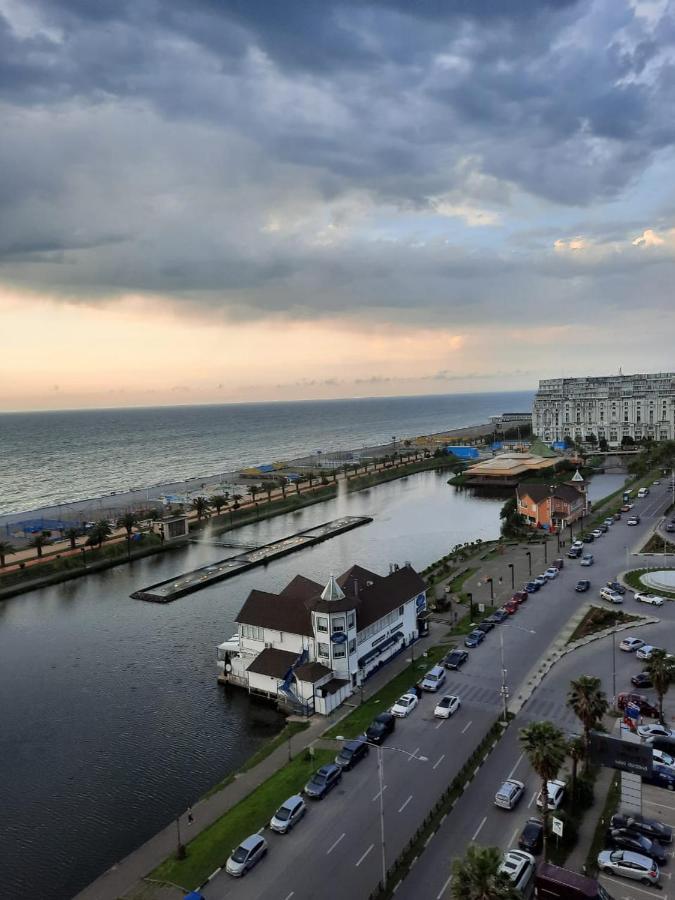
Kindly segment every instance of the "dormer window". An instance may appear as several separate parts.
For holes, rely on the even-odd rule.
[[[316,627],[318,632],[323,632],[328,633],[328,618],[324,616],[316,616]]]
[[[332,621],[332,630],[335,634],[335,632],[345,632],[345,620],[343,616],[339,618],[334,618]]]

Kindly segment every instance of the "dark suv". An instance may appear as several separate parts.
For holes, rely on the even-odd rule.
[[[453,670],[459,669],[468,659],[468,655],[467,651],[459,649],[455,649],[448,654],[443,661],[444,666],[448,669]]]
[[[625,595],[626,591],[625,587],[619,583],[615,581],[608,581],[606,585],[609,589],[614,591],[622,596]]]
[[[395,716],[388,712],[383,712],[375,718],[366,731],[366,737],[368,741],[378,744],[382,742],[386,737],[394,731],[396,722]]]
[[[308,798],[321,800],[338,784],[342,777],[342,768],[334,764],[328,764],[320,768],[312,777],[309,782],[305,785],[304,792]]]
[[[522,832],[519,838],[518,845],[520,849],[533,854],[539,854],[543,848],[543,822],[536,818],[529,818],[526,822]]]
[[[369,751],[369,746],[363,737],[345,743],[341,750],[335,758],[335,763],[344,770],[350,769],[368,755]]]

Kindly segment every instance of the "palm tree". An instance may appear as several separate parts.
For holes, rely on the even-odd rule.
[[[310,489],[312,488],[315,477],[314,473],[311,470],[308,474],[307,477],[309,484]]]
[[[252,502],[255,504],[257,494],[261,491],[261,487],[257,485],[252,485],[248,488],[248,492],[251,497]]]
[[[77,538],[80,534],[80,530],[74,527],[70,527],[64,532],[64,536],[70,541],[70,545],[71,549],[76,549],[76,544]]]
[[[99,520],[90,531],[86,543],[91,546],[98,545],[101,549],[103,542],[112,534],[109,522],[106,520]]]
[[[201,521],[202,517],[206,514],[210,508],[210,504],[206,497],[200,495],[193,499],[191,508],[197,512],[198,521]]]
[[[675,679],[675,662],[667,656],[665,650],[653,650],[650,658],[647,663],[647,669],[658,697],[659,709],[659,721],[663,724],[663,699],[671,684]]]
[[[43,548],[47,541],[47,537],[43,534],[37,534],[28,545],[36,550],[38,559],[42,558],[43,554]]]
[[[566,752],[566,743],[562,731],[550,722],[533,722],[520,730],[519,735],[521,744],[532,767],[541,780],[541,792],[544,800],[542,809],[544,829],[543,838],[543,859],[547,859],[548,822],[549,816],[548,801],[548,782],[555,779],[565,758]]]
[[[498,872],[503,859],[501,851],[494,847],[485,848],[474,844],[469,844],[464,859],[458,859],[453,862],[451,895],[454,900],[517,900],[521,897],[508,875]]]
[[[301,492],[300,488],[302,483],[306,482],[306,478],[303,476],[298,476],[295,480],[294,484],[295,486],[296,492],[299,496]]]
[[[605,694],[602,690],[600,678],[593,676],[582,676],[571,682],[567,700],[567,704],[581,721],[584,731],[584,744],[588,751],[591,730],[599,726],[608,709],[608,702]]]
[[[243,498],[244,497],[240,494],[236,493],[232,495],[233,505],[233,509],[238,511],[239,507],[239,503]]]
[[[285,477],[277,479],[277,484],[281,491],[284,500],[286,497],[286,485],[287,483]]]
[[[215,494],[209,498],[209,502],[211,506],[215,508],[217,516],[219,516],[222,508],[226,505],[227,499],[225,495],[219,494]]]
[[[583,737],[577,737],[569,741],[567,749],[567,753],[572,761],[572,772],[571,795],[574,801],[576,798],[576,790],[578,766],[579,761],[585,757],[586,753],[586,745]]]
[[[15,548],[11,543],[4,541],[0,541],[0,567],[4,567],[5,565],[6,556],[15,554],[16,552]]]
[[[263,488],[267,496],[268,503],[271,503],[271,497],[273,490],[273,486],[269,481],[264,484]]]
[[[118,519],[117,526],[125,529],[127,541],[127,549],[128,559],[130,560],[131,556],[130,545],[132,532],[138,521],[137,516],[132,513],[128,512]]]

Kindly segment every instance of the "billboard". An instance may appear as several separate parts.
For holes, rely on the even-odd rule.
[[[590,732],[590,756],[593,764],[608,767],[642,776],[650,776],[652,772],[652,763],[653,755],[651,746],[630,741],[626,741],[596,732]]]

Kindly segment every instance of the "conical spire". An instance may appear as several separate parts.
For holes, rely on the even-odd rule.
[[[345,595],[338,584],[334,575],[331,574],[328,582],[321,595],[321,597],[324,601],[329,602],[338,601],[344,599]]]
[[[582,484],[585,480],[581,474],[578,469],[577,469],[574,476],[571,478],[572,482],[582,482]]]

